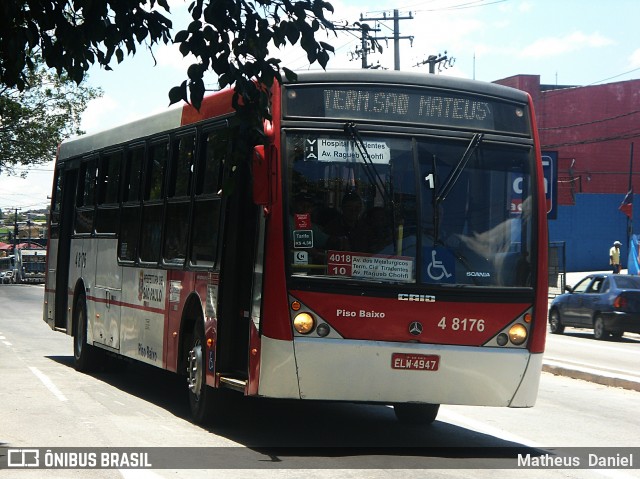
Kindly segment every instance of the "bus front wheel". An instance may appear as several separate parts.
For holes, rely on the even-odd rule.
[[[192,418],[195,423],[200,424],[207,424],[213,419],[214,411],[214,401],[217,391],[206,385],[206,362],[205,337],[202,322],[196,322],[190,342],[187,358],[187,375],[189,404]]]
[[[396,417],[400,422],[408,424],[417,424],[424,425],[433,423],[437,416],[440,405],[436,404],[401,403],[394,405],[394,410]]]

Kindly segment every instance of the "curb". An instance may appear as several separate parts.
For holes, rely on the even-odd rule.
[[[561,376],[588,381],[602,385],[621,388],[640,392],[640,378],[635,377],[623,374],[619,374],[613,375],[606,372],[586,368],[574,367],[570,367],[561,363],[553,361],[545,361],[542,367],[542,371]]]

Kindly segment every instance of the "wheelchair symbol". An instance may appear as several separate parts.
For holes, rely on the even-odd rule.
[[[442,261],[436,260],[436,251],[435,249],[431,251],[432,256],[432,260],[429,264],[427,270],[427,274],[432,280],[437,281],[443,278],[449,278],[453,275],[448,272]]]

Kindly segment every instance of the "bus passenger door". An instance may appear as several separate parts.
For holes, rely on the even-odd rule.
[[[222,300],[219,306],[218,325],[218,345],[217,358],[219,370],[224,376],[228,375],[244,381],[248,381],[248,354],[250,331],[250,317],[253,301],[252,292],[256,254],[256,239],[258,235],[258,209],[246,190],[227,199],[225,220],[223,229],[224,243],[224,251],[221,261],[220,293]]]

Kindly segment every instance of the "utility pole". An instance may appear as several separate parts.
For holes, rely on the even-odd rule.
[[[415,66],[420,66],[425,64],[429,64],[429,74],[435,74],[435,66],[438,65],[438,69],[440,72],[442,68],[446,69],[454,64],[455,58],[447,56],[446,50],[443,55],[439,53],[436,55],[429,55],[426,60],[417,63]]]
[[[15,208],[14,223],[14,255],[15,253],[15,249],[18,243],[18,210],[19,209]]]
[[[360,48],[351,54],[352,58],[358,56],[361,60],[362,69],[374,68],[368,64],[368,52],[376,49],[381,52],[382,50],[375,38],[370,37],[369,32],[377,32],[381,30],[377,29],[373,29],[367,24],[356,22],[353,27],[343,26],[336,26],[334,30],[351,31],[359,31],[361,34],[361,41]],[[370,42],[372,46],[368,46]]]
[[[377,37],[376,40],[388,40],[392,39],[394,42],[394,70],[400,70],[400,51],[399,40],[408,39],[413,43],[413,36],[400,36],[399,29],[399,20],[414,19],[411,12],[406,16],[400,16],[399,11],[395,8],[393,11],[393,17],[388,17],[385,11],[382,17],[378,17],[364,18],[361,13],[360,21],[387,21],[391,19],[393,20],[393,37]]]

